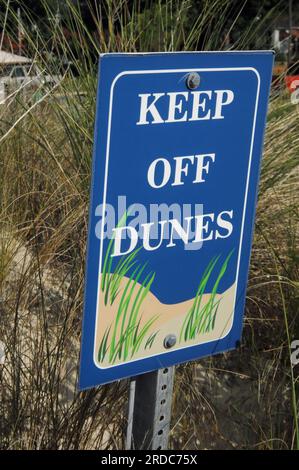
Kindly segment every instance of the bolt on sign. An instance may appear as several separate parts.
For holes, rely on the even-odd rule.
[[[92,180],[83,330],[79,387],[82,389],[233,349],[240,340],[254,221],[259,173],[273,61],[272,51],[252,52],[105,54],[100,57]]]

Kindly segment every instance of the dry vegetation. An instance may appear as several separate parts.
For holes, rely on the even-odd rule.
[[[76,65],[79,69],[79,79],[68,73],[55,91],[40,89],[42,98],[32,100],[21,91],[13,95],[0,109],[0,338],[6,345],[5,365],[0,365],[0,449],[44,449],[123,448],[127,385],[124,381],[82,393],[75,392],[79,354],[90,173],[96,81],[90,42],[96,55],[100,49],[87,34],[77,11],[70,11],[70,21],[78,33]],[[289,347],[291,339],[299,338],[298,308],[299,304],[298,231],[298,203],[299,107],[290,104],[289,96],[279,96],[272,100],[268,122],[247,302],[243,342],[239,350],[177,368],[171,439],[171,447],[180,449],[201,448],[299,448],[297,404],[298,400],[298,370],[290,366]],[[189,15],[188,2],[181,2],[167,26],[162,21],[164,13],[155,12],[155,23],[165,43],[155,44],[157,37],[146,34],[145,19],[136,13],[117,36],[111,28],[108,40],[105,36],[100,50],[193,49],[205,21],[221,10],[224,22],[226,2],[213,1],[195,24],[188,37],[183,37],[184,21],[177,20]],[[55,74],[55,64],[49,64],[35,47],[34,40],[28,35],[32,50],[41,67]],[[212,36],[204,48],[215,47],[217,37]],[[118,12],[113,10],[110,14],[111,22],[116,21]],[[180,46],[172,40],[180,36]],[[99,31],[103,33],[99,12]],[[84,38],[89,41],[88,49]]]

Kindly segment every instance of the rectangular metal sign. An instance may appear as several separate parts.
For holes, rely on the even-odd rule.
[[[84,314],[79,387],[82,389],[233,349],[240,340],[253,229],[260,164],[274,53],[270,51],[254,52],[167,53],[145,54],[104,54],[100,58],[92,179]]]

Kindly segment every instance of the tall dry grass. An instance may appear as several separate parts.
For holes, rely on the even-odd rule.
[[[235,26],[228,18],[238,17],[239,10],[232,11],[231,1],[203,1],[203,8],[194,15],[192,1],[149,2],[144,11],[136,1],[131,9],[125,1],[101,1],[101,9],[92,9],[98,34],[94,35],[85,27],[80,11],[68,1],[67,27],[73,32],[71,40],[66,39],[49,1],[44,3],[47,35],[43,36],[32,31],[33,13],[24,9],[22,13],[28,28],[25,33],[28,48],[45,74],[57,75],[60,64],[65,58],[73,62],[56,88],[42,85],[34,96],[24,90],[16,91],[0,109],[0,340],[6,344],[6,363],[0,366],[0,448],[31,449],[122,448],[126,416],[127,382],[117,383],[81,393],[75,391],[80,341],[85,254],[96,85],[96,58],[99,52],[124,51],[215,49],[224,47],[227,30]],[[298,336],[298,107],[289,104],[289,96],[280,96],[271,103],[264,155],[256,229],[247,299],[244,339],[240,350],[218,357],[179,367],[177,371],[171,445],[175,448],[235,447],[240,448],[294,448],[299,445],[296,433],[296,369],[291,372],[288,350],[289,340]],[[9,1],[0,0],[8,15],[6,30],[13,39],[16,34],[16,16]],[[244,47],[263,30],[263,25],[249,25],[236,47]]]

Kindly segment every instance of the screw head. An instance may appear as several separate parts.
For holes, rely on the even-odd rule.
[[[187,87],[190,89],[195,89],[199,86],[200,82],[200,78],[199,74],[195,72],[191,72],[188,76],[186,82]]]
[[[166,349],[169,349],[173,347],[176,343],[176,336],[174,334],[170,334],[165,337],[163,344]]]

